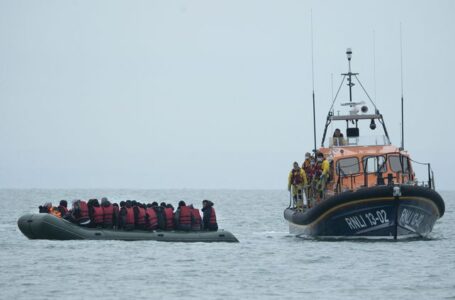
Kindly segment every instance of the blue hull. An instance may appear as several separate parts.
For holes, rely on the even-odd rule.
[[[430,233],[437,219],[443,216],[445,209],[444,202],[438,193],[430,189],[416,186],[403,186],[401,188],[401,196],[393,197],[393,186],[382,186],[364,189],[353,192],[344,192],[330,198],[318,205],[304,212],[300,212],[290,208],[284,210],[284,218],[288,220],[291,233],[300,236],[305,236],[333,238],[345,237],[352,238],[395,238],[415,236],[424,237]]]

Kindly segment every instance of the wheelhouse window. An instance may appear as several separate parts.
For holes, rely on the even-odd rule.
[[[387,171],[386,160],[384,156],[370,156],[368,157],[364,157],[363,160],[364,169],[366,173],[379,173],[377,172],[383,173]]]
[[[337,164],[336,171],[339,176],[341,172],[341,176],[352,175],[360,173],[360,166],[359,161],[357,157],[351,157],[349,158],[344,158],[337,161]]]
[[[399,155],[392,155],[388,157],[390,167],[393,172],[404,172],[404,173],[408,172],[408,158],[405,156],[401,156],[401,160]],[[403,169],[405,170],[402,170],[402,163],[403,165]]]

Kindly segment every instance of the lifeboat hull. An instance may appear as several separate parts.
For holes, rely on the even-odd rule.
[[[42,214],[28,214],[23,216],[18,219],[18,227],[23,234],[30,239],[67,240],[124,240],[128,241],[145,240],[151,240],[173,242],[238,242],[237,238],[231,233],[223,230],[219,231],[196,231],[190,232],[168,231],[153,231],[153,232],[137,230],[129,231],[106,229],[89,228],[80,226],[63,219],[54,216],[50,214],[40,213]]]
[[[438,193],[428,188],[423,187],[400,185],[401,196],[393,196],[393,186],[382,186],[360,189],[354,192],[344,192],[330,198],[303,213],[289,207],[284,212],[284,217],[289,223],[290,233],[299,236],[307,236],[321,238],[392,238],[425,237],[431,232],[436,220],[442,216],[445,210],[444,201]]]

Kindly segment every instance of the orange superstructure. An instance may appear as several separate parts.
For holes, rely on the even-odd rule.
[[[414,179],[414,175],[408,153],[392,145],[386,145],[382,146],[346,146],[323,148],[318,149],[330,160],[330,179],[327,183],[326,188],[326,196],[331,196],[337,193],[345,191],[354,191],[361,188],[387,184],[413,183]]]

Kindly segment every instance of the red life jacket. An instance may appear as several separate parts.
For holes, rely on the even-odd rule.
[[[171,208],[165,208],[164,211],[166,219],[166,230],[173,230],[174,228],[173,211],[173,209]]]
[[[191,208],[187,206],[180,206],[179,209],[180,213],[179,216],[179,224],[183,225],[187,225],[191,226]]]
[[[316,163],[313,167],[312,172],[313,177],[319,178],[322,174],[322,168],[321,163],[317,162],[319,163]]]
[[[198,208],[193,208],[191,212],[192,216],[192,229],[195,230],[199,230],[201,229],[201,225],[202,221],[201,216]]]
[[[114,208],[112,204],[109,204],[109,206],[102,206],[103,212],[103,223],[106,225],[111,225],[113,222],[113,216]]]
[[[158,219],[156,213],[152,207],[148,207],[146,210],[147,216],[148,214],[148,219],[147,228],[153,230],[158,228]]]
[[[88,207],[86,202],[81,200],[79,203],[80,211],[80,217],[78,219],[86,218],[90,218],[89,217]]]
[[[97,206],[99,207],[93,206],[93,222],[96,224],[102,224],[103,222],[103,208],[99,206]]]
[[[134,212],[133,207],[126,207],[125,205],[126,212],[125,225],[134,225],[135,223]]]
[[[144,208],[137,206],[138,212],[136,221],[136,225],[145,225],[145,222],[146,212],[145,208]]]
[[[58,210],[61,212],[62,216],[66,215],[68,212],[68,211],[67,207],[61,206],[62,205],[58,206]]]
[[[303,183],[303,179],[300,173],[301,171],[300,167],[298,170],[292,169],[291,184],[295,185],[299,185]]]
[[[209,223],[213,225],[217,224],[215,209],[212,206],[211,208],[211,212],[210,216]]]

